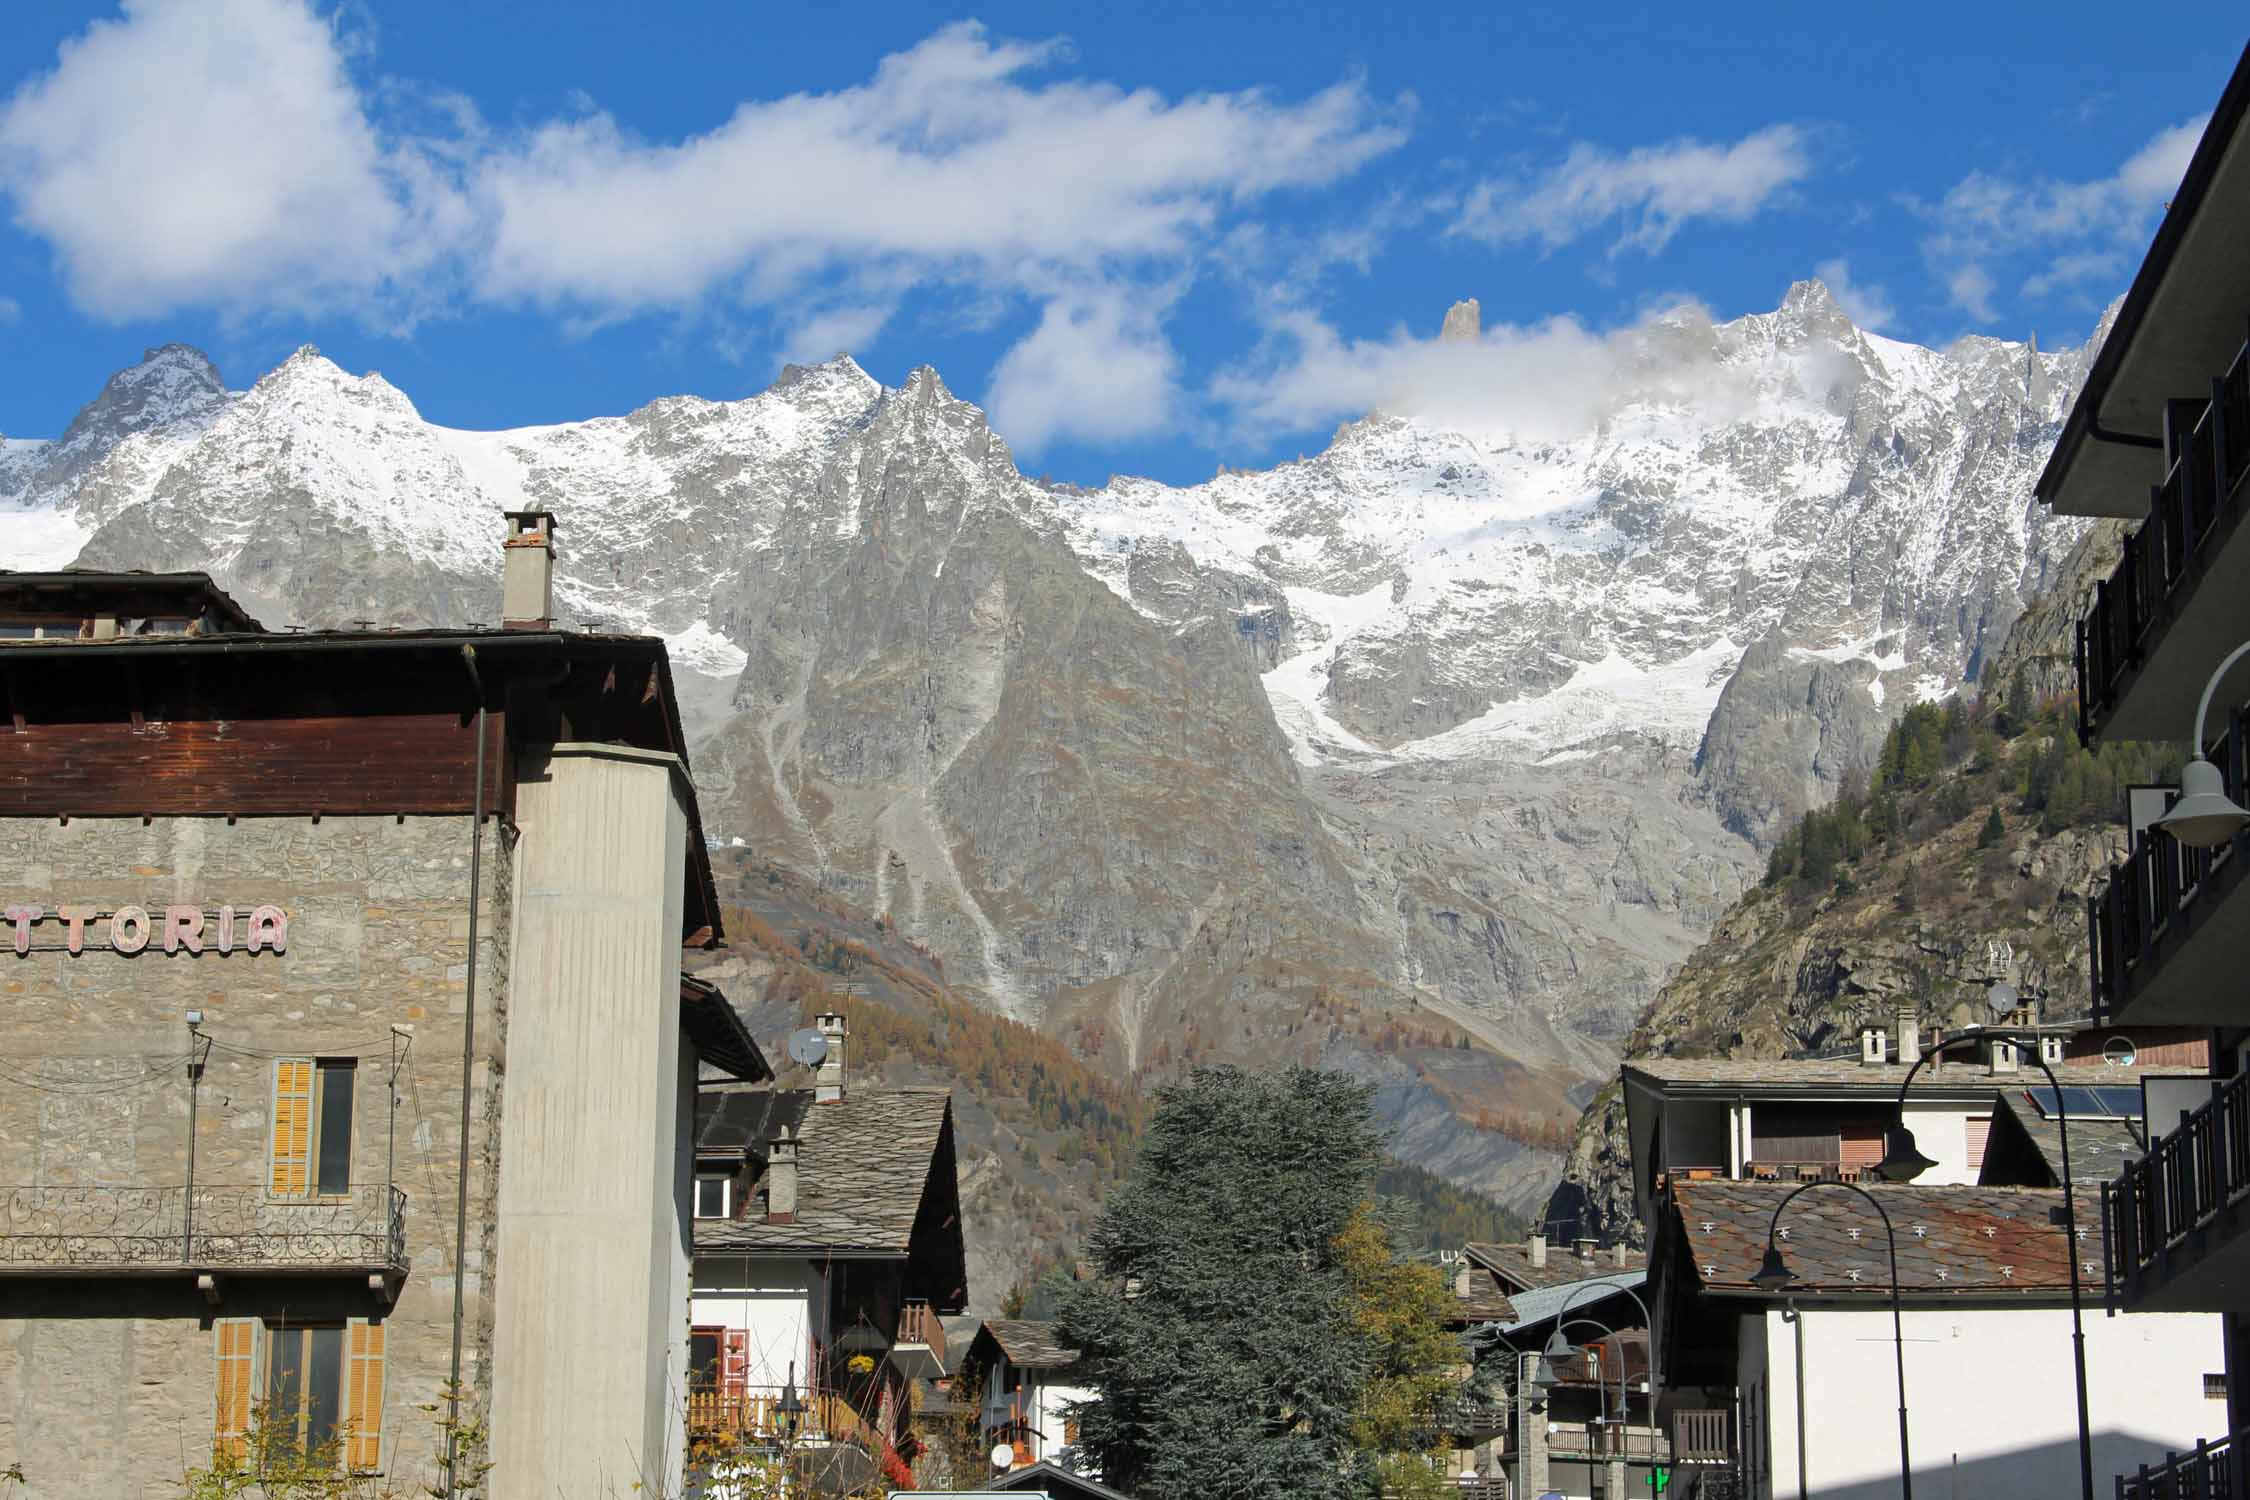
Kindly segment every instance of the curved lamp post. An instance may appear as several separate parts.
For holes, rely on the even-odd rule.
[[[1580,1351],[1580,1346],[1573,1346],[1561,1335],[1564,1326],[1598,1329],[1607,1338],[1618,1339],[1618,1331],[1596,1320],[1575,1317],[1566,1324],[1560,1323],[1542,1352],[1540,1371],[1532,1380],[1533,1385],[1550,1393],[1561,1382],[1555,1373],[1557,1361]],[[1629,1462],[1629,1401],[1625,1380],[1625,1361],[1623,1347],[1620,1341],[1617,1360],[1620,1401],[1620,1423],[1624,1431],[1620,1447],[1620,1456]],[[1598,1350],[1596,1356],[1596,1385],[1602,1399],[1603,1425],[1607,1425],[1606,1392],[1602,1387]],[[1653,1414],[1653,1393],[1650,1406]]]
[[[2180,798],[2154,823],[2185,845],[2200,849],[2217,848],[2250,823],[2250,814],[2226,796],[2221,772],[2204,755],[2204,732],[2208,709],[2219,683],[2229,669],[2250,654],[2250,641],[2231,651],[2209,678],[2199,701],[2190,747],[2192,758],[2183,769]]]
[[[1876,1170],[1887,1182],[1911,1182],[1937,1163],[1918,1152],[1905,1113],[1908,1090],[1917,1071],[1951,1048],[1993,1041],[2018,1048],[2046,1077],[2055,1097],[2063,1180],[2064,1229],[2067,1241],[2074,1368],[2076,1389],[2081,1500],[2095,1500],[2079,1260],[2079,1242],[2070,1159],[2068,1117],[2059,1080],[2040,1054],[2037,1033],[1979,1028],[1935,1043],[1909,1068],[1899,1092],[1900,1124],[1895,1142]],[[2012,1009],[2018,999],[2014,988],[2003,983],[1993,987],[1987,1000],[1996,1013]],[[2201,762],[2215,777],[2217,770]]]
[[[1895,1234],[1888,1213],[1874,1196],[1855,1184],[1832,1180],[1820,1180],[1799,1185],[1780,1200],[1769,1225],[1769,1240],[1760,1268],[1750,1280],[1766,1291],[1781,1291],[1797,1279],[1779,1253],[1777,1235],[1782,1212],[1798,1197],[1807,1192],[1823,1189],[1843,1190],[1857,1195],[1875,1209],[1885,1226],[1889,1252],[1897,1382],[1901,1490],[1902,1500],[1912,1500],[1912,1487],[1903,1355],[1903,1326]]]
[[[1571,1308],[1585,1298],[1585,1294],[1594,1293],[1598,1298],[1621,1293],[1629,1297],[1642,1315],[1650,1337],[1649,1380],[1649,1408],[1652,1428],[1655,1424],[1656,1402],[1656,1372],[1659,1367],[1656,1359],[1655,1326],[1646,1303],[1628,1285],[1591,1281],[1580,1286],[1567,1296],[1555,1316],[1555,1329],[1542,1353],[1544,1359],[1568,1358],[1574,1348],[1563,1335],[1564,1320]],[[1581,1319],[1596,1327],[1604,1326],[1597,1322]],[[1621,1379],[1621,1403],[1625,1400]]]

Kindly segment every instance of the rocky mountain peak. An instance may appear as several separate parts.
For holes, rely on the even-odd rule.
[[[1446,313],[1439,335],[1441,341],[1458,342],[1474,342],[1481,337],[1481,309],[1477,299],[1471,298],[1453,303]]]
[[[94,441],[105,445],[131,432],[156,427],[209,411],[225,401],[227,393],[218,368],[204,353],[184,343],[169,343],[146,350],[141,361],[112,375],[98,396],[79,411],[63,435],[61,446],[70,447]]]

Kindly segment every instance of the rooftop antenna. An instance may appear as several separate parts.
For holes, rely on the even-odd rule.
[[[787,1042],[787,1051],[792,1061],[809,1068],[816,1068],[825,1060],[828,1050],[826,1037],[817,1028],[806,1027],[792,1033]]]

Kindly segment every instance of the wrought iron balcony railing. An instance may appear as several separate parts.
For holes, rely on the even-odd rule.
[[[2108,1268],[2108,1294],[2112,1304],[2125,1301],[2130,1281],[2155,1265],[2187,1236],[2250,1194],[2250,1072],[2228,1081],[2210,1101],[2184,1117],[2177,1129],[2153,1140],[2148,1151],[2102,1188]]]
[[[314,1271],[328,1269],[403,1272],[407,1266],[404,1227],[405,1193],[397,1188],[374,1183],[341,1194],[301,1200],[273,1198],[263,1187],[218,1186],[164,1187],[30,1185],[0,1188],[0,1273],[48,1272],[89,1273],[207,1269]]]
[[[2250,345],[2245,345],[2222,376],[2212,382],[2210,399],[2192,430],[2177,440],[2177,456],[2162,482],[2153,489],[2149,513],[2140,528],[2125,541],[2121,562],[2109,578],[2097,585],[2093,604],[2076,626],[2076,658],[2081,737],[2090,738],[2116,702],[2125,678],[2138,667],[2152,642],[2151,631],[2165,618],[2171,593],[2190,580],[2205,548],[2231,528],[2242,505],[2242,480],[2250,471]]]
[[[2177,945],[2177,938],[2242,877],[2242,865],[2250,856],[2250,830],[2214,850],[2191,849],[2154,826],[2140,830],[2126,859],[2113,867],[2107,887],[2088,902],[2090,982],[2096,1020],[2133,1019],[2128,1009]],[[2227,795],[2240,801],[2250,780],[2250,703],[2227,710],[2218,735],[2204,751],[2221,773]],[[2222,997],[2213,997],[2213,1006],[2224,1006]]]
[[[2169,1455],[2162,1466],[2140,1466],[2136,1474],[2116,1476],[2117,1500],[2241,1500],[2242,1492],[2236,1484],[2245,1447],[2250,1445],[2250,1428],[2245,1428],[2215,1443],[2200,1442],[2191,1453]]]

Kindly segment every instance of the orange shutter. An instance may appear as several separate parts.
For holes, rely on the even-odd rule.
[[[275,1196],[303,1196],[308,1192],[314,1064],[309,1060],[285,1059],[275,1062],[270,1187]]]
[[[244,1457],[246,1452],[245,1434],[251,1422],[254,1388],[256,1319],[231,1318],[214,1321],[215,1347],[214,1460],[225,1456]]]
[[[1968,1117],[1965,1122],[1965,1142],[1968,1173],[1973,1181],[1980,1175],[1987,1144],[1991,1120],[1987,1117]]]
[[[1840,1166],[1846,1179],[1871,1170],[1883,1160],[1885,1153],[1885,1129],[1882,1125],[1848,1124],[1842,1128],[1839,1145]]]
[[[384,1397],[384,1325],[354,1318],[348,1324],[346,1392],[343,1413],[346,1424],[345,1453],[346,1468],[356,1473],[380,1470],[381,1422]]]

